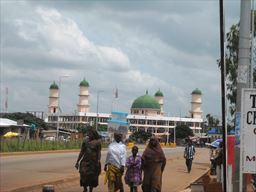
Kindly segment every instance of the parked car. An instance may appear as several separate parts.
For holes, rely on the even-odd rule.
[[[44,140],[51,141],[55,141],[57,139],[53,136],[49,136],[44,138],[46,139]]]

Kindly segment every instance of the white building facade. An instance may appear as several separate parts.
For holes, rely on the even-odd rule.
[[[192,92],[192,99],[191,103],[192,107],[191,113],[191,117],[170,117],[164,116],[163,105],[164,107],[164,98],[163,93],[158,90],[154,96],[150,96],[147,91],[146,94],[135,99],[130,109],[130,113],[127,117],[128,122],[130,123],[129,132],[131,133],[139,130],[143,130],[151,133],[155,135],[164,136],[168,138],[175,138],[175,129],[177,125],[186,125],[190,127],[194,134],[200,136],[203,124],[201,105],[202,103],[201,94],[198,94],[200,90],[197,89]],[[102,125],[107,126],[108,122],[111,118],[111,114],[101,113],[97,113],[89,111],[89,88],[88,90],[89,85],[87,81],[83,80],[80,84],[80,89],[78,109],[78,114],[60,114],[54,113],[53,109],[57,103],[56,100],[57,96],[55,93],[55,97],[49,97],[49,103],[55,103],[53,104],[49,104],[48,117],[46,121],[50,126],[55,127],[57,126],[57,120],[59,120],[58,124],[59,128],[71,131],[75,131],[79,125],[84,124],[92,124],[96,122],[96,118],[98,118],[98,123],[100,127]]]

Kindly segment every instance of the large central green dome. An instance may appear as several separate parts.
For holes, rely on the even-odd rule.
[[[134,101],[131,107],[133,109],[144,108],[155,109],[159,109],[160,111],[160,105],[157,100],[153,97],[147,94],[144,95],[139,97],[135,100]]]

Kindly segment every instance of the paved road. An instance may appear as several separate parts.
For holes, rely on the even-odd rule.
[[[25,155],[1,157],[1,161],[0,166],[1,164],[0,187],[0,191],[10,191],[17,188],[38,184],[44,182],[61,179],[65,177],[71,177],[77,174],[73,166],[73,165],[76,160],[78,152],[71,153],[61,153],[47,154]]]
[[[57,191],[64,191],[66,190],[71,192],[73,186],[73,191],[82,191],[78,182],[79,173],[73,168],[77,158],[78,152],[68,152],[66,153],[35,154],[31,155],[11,156],[1,157],[0,191],[6,192],[13,191],[25,187],[61,180],[66,180],[66,182],[56,183]],[[182,189],[196,178],[200,176],[208,167],[209,154],[207,149],[198,149],[198,156],[195,161],[194,169],[197,170],[188,175],[184,164],[184,160],[182,157],[184,148],[180,147],[175,148],[166,148],[164,149],[167,159],[167,167],[163,177],[168,178],[163,180],[163,187],[164,191],[177,191]],[[101,189],[105,188],[103,182],[104,172],[102,172],[100,179],[100,185],[98,190],[102,191]],[[105,159],[106,151],[102,151],[102,163]],[[173,179],[183,180],[186,182],[177,182]],[[182,178],[175,178],[175,175],[181,175]],[[144,152],[141,148],[139,153]],[[27,189],[22,191],[28,191]],[[29,191],[35,191],[34,189]]]

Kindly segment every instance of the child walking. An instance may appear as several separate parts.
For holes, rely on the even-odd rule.
[[[138,147],[136,146],[135,145],[132,149],[132,155],[127,158],[126,163],[127,170],[125,176],[125,183],[129,185],[130,189],[130,192],[137,192],[137,186],[139,186],[141,184],[142,180],[142,175],[141,166],[142,160],[140,155],[137,155],[138,151]]]

